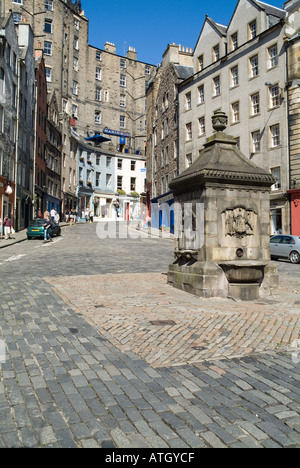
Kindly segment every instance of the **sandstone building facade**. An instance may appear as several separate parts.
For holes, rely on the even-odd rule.
[[[130,46],[125,58],[116,54],[116,46],[107,42],[102,50],[88,44],[88,32],[89,22],[84,13],[81,0],[34,0],[21,0],[17,2],[10,0],[6,0],[1,3],[2,11],[7,12],[12,8],[16,23],[26,20],[32,27],[35,35],[35,47],[43,49],[44,55],[48,92],[56,91],[59,107],[60,122],[62,127],[62,153],[61,186],[62,210],[76,208],[78,191],[78,162],[77,153],[78,143],[83,142],[86,136],[109,131],[111,140],[109,150],[137,155],[145,155],[146,133],[146,104],[145,89],[156,67],[138,61],[136,51]],[[75,172],[76,178],[69,176]]]

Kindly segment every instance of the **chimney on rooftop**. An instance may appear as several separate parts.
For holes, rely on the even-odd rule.
[[[137,60],[137,54],[135,48],[131,47],[130,46],[126,56],[127,58],[133,60]]]

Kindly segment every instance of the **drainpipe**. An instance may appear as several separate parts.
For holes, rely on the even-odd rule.
[[[32,191],[32,219],[36,218],[35,217],[35,188],[36,168],[36,158],[37,138],[37,82],[35,79],[35,89],[34,93],[35,103],[35,108],[34,129],[34,139],[33,160],[33,172]]]
[[[18,230],[17,221],[17,192],[18,170],[18,149],[19,127],[19,121],[20,101],[19,97],[20,79],[20,67],[21,61],[20,57],[18,57],[17,74],[17,97],[16,95],[17,100],[16,113],[17,111],[16,119],[15,142],[15,168],[14,181],[15,185],[14,206],[14,227],[16,231]]]

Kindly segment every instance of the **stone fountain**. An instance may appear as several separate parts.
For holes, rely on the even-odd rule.
[[[271,288],[278,284],[277,268],[270,260],[269,242],[270,236],[270,189],[274,182],[272,175],[254,164],[239,151],[235,139],[225,133],[228,117],[222,112],[217,110],[212,119],[215,132],[212,137],[208,138],[197,160],[180,175],[171,182],[170,187],[174,191],[175,207],[175,261],[169,266],[168,282],[175,287],[202,297],[229,297],[242,300],[254,300],[270,294]]]

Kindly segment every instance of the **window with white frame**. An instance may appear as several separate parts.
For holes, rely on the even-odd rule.
[[[80,26],[80,23],[78,19],[76,18],[74,18],[74,28],[77,30],[79,30]]]
[[[101,124],[101,111],[97,110],[95,112],[95,124]]]
[[[186,124],[186,141],[191,141],[192,139],[192,123],[190,122]]]
[[[151,73],[151,67],[149,65],[145,65],[145,73],[146,75],[150,75]]]
[[[136,179],[135,177],[131,177],[130,180],[130,189],[132,192],[136,191]]]
[[[22,14],[20,13],[13,13],[13,17],[14,23],[17,23],[22,22]]]
[[[198,104],[201,104],[205,102],[205,95],[204,88],[204,84],[198,87]]]
[[[78,118],[78,106],[76,104],[72,104],[72,117],[74,118]]]
[[[73,45],[73,46],[75,50],[79,50],[79,40],[77,36],[74,36]]]
[[[276,86],[271,86],[269,89],[269,98],[270,108],[274,108],[279,106],[280,104],[280,89],[278,85],[274,85]]]
[[[281,167],[273,167],[275,168],[271,168],[271,173],[273,177],[276,181],[274,185],[271,188],[272,191],[277,190],[281,190]]]
[[[213,95],[215,96],[219,96],[221,93],[221,89],[220,76],[216,76],[218,77],[213,78]]]
[[[258,55],[256,55],[250,58],[250,77],[253,78],[259,75],[259,60]]]
[[[275,124],[275,125],[270,126],[270,138],[271,148],[275,148],[279,146],[280,144],[280,128],[279,124]]]
[[[217,46],[213,47],[213,61],[215,62],[219,60],[220,56],[220,47],[219,45],[215,45]]]
[[[190,110],[192,107],[192,103],[191,92],[188,92],[185,96],[185,102],[186,110]]]
[[[117,176],[117,190],[123,190],[123,176]]]
[[[95,100],[97,101],[101,101],[102,91],[102,89],[98,87],[96,87],[95,94]]]
[[[240,120],[240,103],[238,102],[234,102],[236,103],[232,103],[231,108],[231,119],[232,123],[238,123]]]
[[[96,72],[95,76],[96,80],[101,81],[102,79],[102,69],[100,67],[96,67]]]
[[[74,95],[78,95],[78,82],[74,80],[73,83],[72,91]]]
[[[255,131],[251,133],[251,151],[252,153],[256,153],[260,152],[261,140],[261,136],[260,131]]]
[[[193,161],[192,160],[192,153],[190,153],[186,155],[186,166],[187,168],[191,166]]]
[[[197,62],[198,67],[198,71],[202,71],[204,67],[204,60],[203,55],[202,55],[198,57]]]
[[[53,0],[45,0],[45,5],[44,3],[45,10],[52,11],[53,11]]]
[[[52,69],[48,67],[45,67],[45,71],[46,79],[47,82],[52,82]]]
[[[257,24],[256,20],[255,20],[250,23],[249,22],[248,29],[248,33],[249,39],[254,39],[256,37],[257,33]]]
[[[234,66],[236,67],[231,68],[231,87],[234,87],[239,85],[239,70],[238,66]]]
[[[52,42],[44,41],[44,54],[50,56],[52,55]]]
[[[21,5],[23,5],[23,0],[13,0],[13,3]]]
[[[77,57],[73,57],[73,70],[78,71],[79,69],[79,61]]]
[[[126,67],[126,59],[124,58],[120,58],[120,67],[125,69]]]
[[[125,116],[121,115],[120,118],[120,128],[124,129],[126,125],[126,121]]]
[[[198,119],[198,126],[199,132],[199,136],[203,136],[204,135],[206,130],[205,127],[205,117],[203,116]]]
[[[173,149],[174,159],[176,160],[178,157],[178,143],[176,139],[173,143]]]
[[[231,50],[233,51],[237,49],[238,47],[238,35],[237,33],[233,33],[235,34],[231,35]]]
[[[96,60],[101,61],[102,59],[102,54],[100,50],[96,50]]]
[[[259,114],[260,112],[260,98],[259,93],[254,93],[256,94],[251,95],[250,99],[251,107],[251,111],[250,109],[251,116],[254,116]]]
[[[125,94],[121,94],[120,97],[120,107],[126,107],[126,96]]]
[[[122,74],[120,76],[120,86],[122,87],[126,87],[126,76]]]
[[[268,68],[272,68],[278,65],[278,49],[276,44],[268,49]]]

